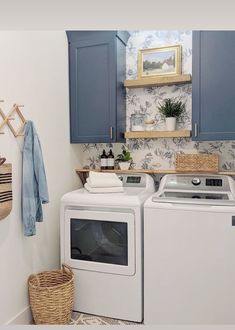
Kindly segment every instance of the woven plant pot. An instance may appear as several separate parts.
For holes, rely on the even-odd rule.
[[[29,297],[32,313],[35,324],[69,324],[71,319],[73,302],[74,288],[74,276],[72,271],[70,267],[64,264],[62,266],[62,270],[47,271],[36,274],[30,275],[28,279]]]

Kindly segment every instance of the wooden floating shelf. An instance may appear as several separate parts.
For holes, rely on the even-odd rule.
[[[98,172],[102,172],[119,173],[136,173],[149,173],[153,174],[158,173],[168,174],[172,173],[176,173],[176,171],[174,170],[161,170],[143,169],[136,169],[122,170],[118,169],[110,170],[102,170],[98,168],[99,169],[76,169],[75,171],[78,173],[86,173],[92,171]]]
[[[178,130],[174,131],[135,131],[125,132],[125,138],[129,139],[144,138],[162,138],[181,137],[190,137],[191,135],[191,131],[189,130]]]
[[[192,172],[182,172],[174,170],[168,169],[160,169],[156,170],[152,169],[135,169],[123,170],[117,169],[111,170],[91,169],[87,169],[81,168],[83,169],[77,169],[75,170],[78,175],[80,178],[83,184],[85,184],[87,176],[90,171],[100,172],[119,173],[137,173],[156,174],[182,174],[192,174]],[[235,176],[235,172],[233,171],[221,171],[212,174],[227,175]],[[206,172],[199,172],[202,174],[206,174]]]
[[[134,80],[125,80],[124,82],[124,86],[128,88],[139,88],[156,86],[169,85],[176,85],[188,83],[191,83],[192,79],[190,74],[185,74],[183,75],[168,76],[154,77],[149,78],[151,77],[142,78]]]
[[[130,172],[137,173],[141,173],[160,174],[171,174],[182,173],[189,174],[193,172],[188,172],[178,171],[171,169],[161,169],[157,170],[151,169],[136,169],[122,170],[118,169],[110,170],[102,170],[98,168],[96,169],[87,169],[81,168],[83,169],[76,169],[75,171],[78,173],[84,173],[92,171],[99,172],[122,173],[132,173]],[[227,175],[235,175],[235,171],[219,171],[217,172],[212,174]],[[212,172],[201,172],[201,174],[210,173]]]

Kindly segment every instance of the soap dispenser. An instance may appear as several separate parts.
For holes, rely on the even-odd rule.
[[[108,157],[106,154],[106,153],[104,149],[103,152],[100,158],[100,166],[101,170],[103,170],[107,169],[107,165]]]
[[[112,150],[110,149],[108,156],[107,165],[107,169],[112,170],[114,169],[114,156]]]

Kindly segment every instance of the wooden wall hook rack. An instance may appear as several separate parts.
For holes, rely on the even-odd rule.
[[[1,130],[5,127],[6,124],[8,126],[15,137],[21,136],[25,135],[21,132],[23,132],[25,124],[27,123],[27,121],[24,117],[20,109],[20,107],[22,107],[25,105],[13,104],[12,108],[6,116],[1,108],[0,109],[0,116],[2,117],[2,121],[0,124],[0,134],[4,134],[5,133]],[[20,120],[20,125],[16,130],[11,123],[11,121],[15,119],[15,115],[17,115]],[[0,102],[5,102],[2,100],[0,100]]]

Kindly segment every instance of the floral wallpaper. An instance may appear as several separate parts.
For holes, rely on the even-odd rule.
[[[131,139],[127,140],[125,146],[132,152],[133,161],[132,168],[153,169],[174,169],[176,153],[215,153],[219,155],[220,165],[220,169],[227,170],[235,170],[235,141],[194,142],[189,138],[159,138],[157,139]],[[159,102],[168,97],[180,97],[186,103],[186,112],[181,121],[176,124],[179,129],[191,129],[191,118],[192,84],[185,84],[183,85],[178,85],[144,88],[139,88],[127,89],[126,101],[127,111],[127,130],[130,130],[130,118],[131,114],[138,112],[144,113],[148,119],[152,119],[156,120],[156,130],[165,130],[165,125],[159,114],[157,107]],[[127,48],[127,62],[126,75],[127,79],[137,79],[137,55],[139,49],[150,48],[178,44],[182,45],[182,74],[192,73],[192,31],[130,31],[131,35],[128,41]],[[107,150],[112,149],[116,157],[124,147],[124,144],[83,144],[82,147],[84,153],[83,162],[84,167],[89,167],[93,168],[101,166],[99,157],[103,149]]]

